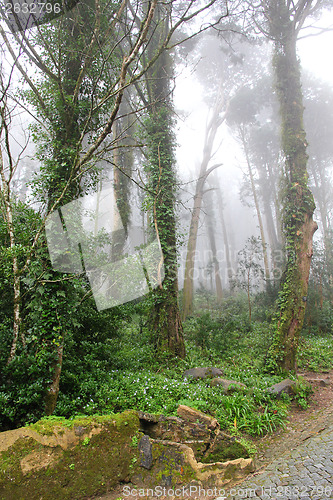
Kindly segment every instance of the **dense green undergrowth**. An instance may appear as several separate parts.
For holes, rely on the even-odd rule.
[[[117,320],[117,328],[113,328],[111,336],[104,329],[103,334],[93,330],[93,321],[86,330],[80,329],[79,338],[70,337],[65,348],[60,390],[55,415],[70,418],[80,415],[109,414],[131,409],[174,416],[179,404],[185,404],[215,416],[223,429],[236,433],[243,433],[254,436],[268,434],[286,422],[290,398],[286,396],[280,401],[268,393],[267,388],[283,379],[283,375],[266,375],[263,370],[263,362],[271,340],[270,323],[271,308],[260,295],[254,304],[253,321],[249,323],[244,296],[226,298],[221,307],[216,307],[213,302],[201,303],[197,312],[184,323],[187,353],[186,360],[155,359],[150,335],[145,326],[144,309],[142,305],[131,306],[121,314],[113,315]],[[40,392],[34,385],[30,391],[23,392],[27,386],[17,387],[18,399],[10,399],[3,389],[0,393],[0,413],[6,425],[11,421],[12,427],[39,420],[42,409],[34,413],[32,401],[37,398],[36,405],[41,403]],[[304,370],[326,370],[332,368],[332,335],[312,334],[305,330],[299,353],[299,369]],[[220,386],[211,387],[209,379],[196,381],[184,379],[183,373],[186,369],[200,366],[215,366],[221,368],[225,378],[242,382],[247,387],[226,395]],[[301,383],[295,398],[302,407],[306,407],[309,393]],[[25,420],[21,419],[25,408],[29,408]]]
[[[185,321],[184,327],[187,349],[187,357],[185,361],[175,361],[168,359],[155,361],[148,333],[138,321],[124,324],[121,337],[114,340],[114,355],[112,361],[113,368],[106,373],[102,370],[96,384],[96,375],[99,371],[94,369],[94,375],[80,372],[80,392],[74,396],[72,392],[61,392],[57,408],[57,414],[68,416],[75,413],[93,414],[102,412],[116,412],[131,408],[152,413],[175,414],[179,404],[185,404],[213,415],[219,420],[221,427],[233,432],[241,432],[252,435],[261,435],[271,432],[286,421],[290,399],[286,397],[279,401],[268,393],[267,388],[283,379],[283,375],[273,376],[263,373],[262,366],[270,340],[269,307],[264,313],[259,307],[257,318],[249,325],[243,297],[226,299],[224,308],[201,309],[199,313]],[[302,342],[299,361],[301,369],[328,369],[332,363],[329,354],[332,344],[332,337],[315,337],[310,339],[308,335]],[[225,378],[236,380],[245,384],[246,389],[225,395],[221,387],[211,387],[210,380],[198,381],[184,379],[183,374],[186,369],[200,366],[214,366],[222,368]],[[306,406],[309,393],[301,385],[300,392],[294,396],[302,407]],[[66,375],[62,382],[66,386]]]

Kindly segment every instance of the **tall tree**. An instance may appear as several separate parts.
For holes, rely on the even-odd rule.
[[[203,154],[201,163],[199,176],[196,185],[195,193],[190,225],[185,268],[183,295],[183,304],[182,315],[184,319],[191,314],[192,310],[194,285],[193,280],[198,229],[205,185],[207,179],[211,172],[215,170],[219,165],[214,165],[208,168],[209,164],[214,156],[214,145],[217,133],[225,118],[225,102],[222,93],[219,93],[206,126]]]
[[[213,182],[216,187],[216,194],[217,196],[219,219],[220,217],[223,238],[225,255],[225,260],[227,267],[227,272],[229,287],[230,291],[232,291],[233,268],[230,249],[229,238],[226,222],[225,223],[224,205],[223,201],[222,190],[217,180]]]
[[[307,167],[308,157],[306,150],[307,144],[303,121],[303,105],[300,68],[296,48],[297,37],[306,19],[317,12],[320,7],[324,5],[323,1],[307,0],[294,3],[287,0],[267,0],[262,3],[266,24],[266,34],[274,43],[273,65],[276,89],[280,107],[281,125],[281,142],[284,155],[284,195],[283,226],[286,242],[286,256],[287,260],[285,272],[281,282],[273,342],[269,350],[266,361],[267,369],[274,371],[280,369],[287,371],[296,370],[296,358],[300,332],[303,324],[307,297],[309,275],[312,253],[312,239],[318,225],[312,220],[315,207],[313,196],[309,188]]]
[[[216,223],[214,211],[214,192],[210,189],[208,189],[205,194],[206,220],[206,226],[212,254],[213,274],[214,273],[217,302],[221,303],[223,296],[223,291],[221,278],[220,271],[220,267],[217,255],[216,235]]]
[[[231,102],[229,111],[228,122],[236,133],[244,153],[247,170],[242,188],[242,202],[249,197],[253,200],[262,242],[264,263],[267,288],[270,288],[271,278],[271,267],[274,275],[280,275],[280,253],[281,248],[280,235],[280,211],[277,188],[281,174],[280,147],[278,133],[280,126],[280,122],[277,116],[278,112],[276,99],[272,91],[272,80],[271,75],[266,68],[265,74],[250,73],[251,83],[242,87]],[[264,67],[268,57],[267,52],[262,50],[257,55],[262,59]],[[266,242],[270,243],[270,264],[268,248]]]
[[[250,157],[248,146],[248,138],[244,126],[240,125],[238,127],[238,133],[244,150],[248,171],[250,182],[251,189],[258,221],[261,239],[263,257],[266,283],[269,287],[270,283],[270,273],[266,240],[263,221],[255,180],[254,176],[252,163]]]
[[[0,27],[5,49],[13,60],[12,73],[17,69],[29,91],[27,98],[29,111],[35,110],[36,123],[35,134],[39,147],[39,158],[42,165],[39,177],[35,184],[35,194],[43,204],[39,227],[32,236],[29,246],[19,261],[13,253],[13,287],[14,293],[13,316],[13,331],[8,361],[9,365],[16,358],[19,336],[25,349],[25,325],[22,321],[23,307],[21,292],[22,283],[28,282],[27,273],[32,263],[39,260],[44,272],[29,280],[35,293],[29,290],[34,321],[33,329],[39,328],[37,337],[42,336],[40,349],[45,353],[49,349],[50,374],[46,389],[45,412],[50,415],[55,407],[58,395],[65,334],[69,327],[77,301],[68,299],[72,291],[67,290],[68,278],[53,273],[44,248],[42,253],[40,248],[46,216],[61,203],[68,202],[90,187],[94,181],[95,166],[112,131],[112,127],[117,117],[125,88],[131,84],[146,68],[138,67],[138,61],[147,42],[146,38],[157,2],[153,0],[139,29],[132,36],[131,29],[127,24],[127,44],[122,58],[117,49],[119,43],[114,43],[115,27],[120,25],[125,3],[119,3],[110,7],[104,6],[103,16],[98,4],[94,6],[87,0],[51,25],[39,27],[32,33],[14,33],[12,38]],[[8,165],[1,164],[2,178],[1,189],[6,213],[7,229],[12,245],[16,246],[11,214],[14,201],[10,194],[10,185],[13,181],[14,164],[10,149],[7,108],[3,106],[1,123],[2,143],[6,149],[6,159],[11,168],[7,177]],[[11,80],[2,85],[2,103],[5,93],[10,95]],[[129,66],[136,60],[136,74],[129,75]],[[36,69],[37,76],[25,69],[27,62]],[[66,302],[72,306],[63,307]],[[105,150],[111,149],[109,143]]]
[[[280,146],[278,138],[279,122],[274,121],[275,109],[273,109],[270,122],[262,123],[252,129],[250,137],[251,139],[252,161],[255,165],[258,173],[258,194],[262,200],[268,237],[270,245],[273,271],[279,267],[278,257],[278,253],[281,249],[280,213],[277,189],[277,185],[281,176]]]
[[[152,212],[153,223],[157,232],[163,255],[164,267],[164,277],[160,286],[152,292],[152,305],[150,311],[149,324],[157,354],[168,354],[185,358],[185,347],[178,300],[178,280],[176,223],[175,206],[176,187],[175,166],[175,139],[173,131],[174,121],[171,88],[171,81],[173,73],[173,63],[171,53],[164,52],[146,74],[146,86],[148,98],[148,117],[146,121],[146,139],[148,152],[147,156],[148,160],[147,171],[150,189],[153,193]],[[164,39],[169,29],[169,10],[160,5],[154,19],[153,29],[154,33],[148,48],[151,55],[155,52],[160,39]]]
[[[197,0],[192,0],[185,4],[173,2],[166,5],[162,3],[158,5],[151,33],[151,37],[147,53],[143,55],[153,62],[145,76],[145,91],[138,86],[138,93],[147,110],[148,118],[145,123],[147,151],[147,172],[150,189],[154,194],[150,204],[150,212],[157,230],[163,255],[165,276],[162,285],[154,292],[150,317],[150,326],[154,340],[156,350],[184,357],[185,352],[181,321],[179,314],[176,237],[175,198],[176,193],[175,160],[174,156],[175,140],[173,136],[173,119],[172,98],[171,94],[173,74],[173,62],[170,50],[181,43],[178,36],[171,37],[184,21],[190,22],[197,16],[214,6],[215,0],[195,6]],[[213,26],[209,23],[197,31],[184,33],[184,37],[189,39]],[[168,49],[158,59],[153,57],[159,44]],[[228,15],[228,11],[215,18],[212,24],[218,24],[221,18]]]

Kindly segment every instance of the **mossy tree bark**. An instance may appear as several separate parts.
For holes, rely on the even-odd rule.
[[[285,185],[284,199],[283,227],[286,243],[286,268],[281,282],[279,295],[274,338],[266,359],[266,366],[270,370],[296,371],[296,359],[300,333],[303,324],[307,297],[309,275],[312,253],[312,237],[318,226],[312,219],[315,207],[314,198],[308,186],[306,136],[303,126],[303,109],[300,69],[296,51],[297,30],[289,8],[284,0],[271,1],[269,12],[270,34],[275,43],[273,63],[281,117],[282,147],[285,159],[284,172]]]
[[[80,115],[78,102],[75,97],[76,85],[79,80],[83,63],[81,55],[77,47],[77,41],[81,34],[82,26],[88,16],[85,4],[81,10],[75,10],[72,17],[64,22],[63,28],[66,32],[67,52],[64,56],[64,65],[62,79],[63,93],[59,91],[61,97],[57,104],[57,112],[60,119],[52,126],[53,139],[51,144],[52,156],[52,164],[44,164],[44,170],[46,175],[47,207],[49,213],[61,195],[65,182],[69,183],[62,199],[63,203],[71,201],[79,196],[82,190],[78,173],[75,169],[76,157],[78,153],[78,147],[81,133],[79,125]],[[65,338],[65,329],[61,327],[61,322],[59,321],[60,311],[56,307],[53,311],[53,328],[60,328],[60,337],[56,344],[50,344],[50,348],[53,352],[53,361],[50,367],[51,381],[46,388],[44,400],[44,410],[46,415],[52,415],[55,410],[59,393]],[[49,81],[50,88],[53,82]],[[54,278],[58,278],[57,272]],[[46,287],[51,286],[47,283]]]
[[[178,300],[178,273],[176,239],[175,193],[176,187],[175,162],[175,140],[173,132],[173,113],[170,83],[172,76],[172,59],[169,53],[164,51],[150,70],[146,75],[147,93],[149,97],[148,116],[146,123],[146,141],[148,148],[148,159],[147,172],[149,180],[150,189],[154,194],[150,210],[160,243],[164,262],[164,277],[161,285],[151,292],[152,298],[152,305],[150,310],[149,325],[153,342],[157,356],[166,355],[185,357],[185,346]],[[164,8],[160,5],[156,12],[154,32],[150,42],[149,50],[152,56],[159,43],[159,39],[163,39],[168,30],[168,18]]]

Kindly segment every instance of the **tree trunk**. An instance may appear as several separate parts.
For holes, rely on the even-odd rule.
[[[183,295],[182,320],[186,319],[192,312],[193,304],[193,278],[195,262],[195,255],[199,222],[202,203],[203,191],[205,182],[209,174],[220,165],[215,165],[207,171],[208,165],[213,155],[213,146],[218,129],[225,119],[226,113],[221,117],[220,114],[223,108],[224,102],[222,97],[218,97],[209,122],[206,128],[203,156],[200,168],[199,177],[196,184],[196,188],[190,226],[185,267]]]
[[[177,262],[175,200],[176,181],[175,176],[175,160],[174,153],[175,141],[173,133],[173,110],[170,95],[170,82],[172,75],[172,60],[168,52],[164,51],[150,70],[146,74],[146,85],[150,101],[148,109],[149,117],[146,123],[146,140],[148,148],[148,174],[150,189],[154,193],[153,206],[153,221],[162,250],[164,265],[164,276],[162,284],[151,292],[152,298],[152,305],[148,322],[157,356],[177,356],[185,359],[185,346],[178,302],[178,267]],[[168,22],[165,16],[164,7],[160,6],[156,11],[154,31],[149,47],[151,57],[159,43],[159,39],[168,29]]]
[[[56,407],[57,400],[59,392],[60,377],[62,368],[63,352],[64,343],[64,339],[62,339],[61,344],[57,347],[56,356],[56,360],[52,368],[53,371],[51,384],[48,386],[46,394],[44,398],[45,412],[46,416],[52,415]]]
[[[278,265],[277,258],[277,251],[279,250],[280,246],[278,239],[277,230],[277,226],[280,224],[278,219],[275,223],[272,210],[272,198],[274,201],[275,193],[274,184],[275,178],[269,179],[269,168],[266,163],[265,168],[258,169],[261,182],[262,186],[262,196],[268,237],[270,245],[271,265],[274,271]]]
[[[270,273],[269,266],[267,249],[266,240],[265,236],[263,223],[258,198],[255,185],[253,173],[248,151],[246,138],[243,129],[239,126],[239,131],[243,146],[247,163],[250,180],[251,188],[255,206],[257,216],[261,238],[265,273],[266,285],[268,288],[270,284]]]
[[[225,255],[227,267],[227,272],[229,285],[229,289],[231,292],[232,288],[233,268],[230,256],[230,252],[228,232],[227,231],[225,221],[222,194],[219,186],[217,189],[217,197],[218,201],[220,218],[221,222],[223,238],[224,242]]]
[[[284,276],[281,282],[274,338],[266,360],[266,366],[271,371],[296,371],[296,359],[300,333],[303,325],[307,296],[309,275],[312,253],[312,237],[318,226],[312,218],[315,207],[313,196],[308,187],[306,140],[305,132],[303,128],[303,110],[300,71],[296,53],[296,36],[290,19],[285,18],[285,5],[279,13],[279,29],[283,28],[283,34],[275,39],[274,69],[282,123],[282,147],[285,158],[285,188],[283,226],[286,242],[287,263]]]
[[[52,143],[53,168],[52,175],[47,175],[47,208],[49,213],[54,205],[63,189],[63,182],[68,180],[68,186],[62,198],[62,204],[70,202],[77,198],[81,193],[80,179],[74,177],[79,173],[74,169],[76,154],[76,149],[80,139],[79,112],[78,103],[74,102],[75,87],[78,81],[82,67],[81,54],[74,49],[64,63],[62,79],[59,83],[59,87],[63,86],[65,93],[60,93],[62,97],[57,104],[58,111],[61,119],[53,124],[54,139]],[[59,386],[62,367],[64,345],[62,340],[61,345],[57,347],[51,343],[55,359],[50,368],[52,375],[52,382],[47,386],[44,398],[44,406],[46,415],[51,415],[55,409],[59,392]],[[67,31],[69,47],[74,48],[80,35],[79,11],[74,11],[72,19],[67,19],[63,28]],[[82,15],[87,16],[87,6],[82,5]],[[47,261],[46,266],[51,265]]]
[[[249,322],[251,326],[252,312],[251,302],[250,285],[250,270],[249,268],[247,275],[247,295],[249,311]]]
[[[113,123],[113,139],[115,144],[113,156],[114,167],[113,168],[113,180],[115,207],[113,218],[112,251],[111,249],[112,260],[116,260],[123,254],[127,236],[131,213],[130,198],[130,194],[131,184],[130,179],[133,168],[134,157],[132,148],[133,142],[133,119],[131,113],[131,109],[128,103],[129,93],[127,90],[120,105],[119,112],[122,117]]]
[[[314,167],[311,170],[317,194],[316,201],[318,202],[321,222],[322,224],[323,237],[326,254],[328,250],[325,246],[329,240],[329,219],[327,205],[327,199],[325,181],[327,182],[327,180],[323,179],[320,163],[319,159],[319,171],[320,183],[319,181],[317,173]]]
[[[271,194],[271,199],[273,203],[274,210],[274,214],[276,223],[275,227],[278,246],[279,249],[282,244],[283,236],[281,226],[281,219],[279,199],[277,188],[278,180],[279,182],[278,176],[275,172],[276,166],[274,169],[268,161],[266,165],[267,167],[267,174],[272,183],[271,186],[272,189]]]
[[[119,147],[115,147],[113,155],[113,181],[114,207],[112,207],[112,232],[111,255],[111,261],[116,261],[123,253],[126,241],[130,209],[128,203],[126,186],[127,177],[125,180],[125,175],[120,171],[119,166],[121,166],[121,160]],[[119,123],[115,122],[113,126],[114,132],[114,142],[117,142],[121,134]]]
[[[5,216],[12,255],[13,287],[13,335],[10,353],[7,361],[7,365],[13,361],[16,355],[17,346],[20,333],[21,319],[21,283],[19,265],[15,247],[16,243],[15,239],[11,197],[9,181],[7,181],[5,174],[5,169],[3,161],[2,151],[0,149],[0,158],[1,190],[3,194],[3,199],[5,207]],[[23,346],[25,346],[25,337],[22,331],[21,336]],[[5,120],[4,114],[2,114],[2,119]]]
[[[192,212],[187,249],[184,278],[183,296],[182,319],[184,320],[192,313],[193,301],[193,294],[194,288],[193,279],[195,263],[195,256],[197,240],[197,236],[200,216],[203,193],[203,184],[199,179],[196,186],[196,192],[194,198],[194,206]]]
[[[207,205],[207,230],[210,243],[210,247],[212,252],[213,270],[214,270],[215,284],[217,300],[218,303],[221,303],[223,296],[223,292],[218,259],[217,257],[216,244],[214,225],[215,220],[214,219],[214,215],[213,211],[212,200],[210,200],[206,203]]]

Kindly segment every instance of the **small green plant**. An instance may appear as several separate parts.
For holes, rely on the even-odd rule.
[[[83,443],[82,441],[83,446],[88,446],[90,442],[90,438],[88,436],[84,438]]]
[[[75,468],[75,464],[73,463],[69,465],[69,468],[72,470],[76,469]]]
[[[129,466],[130,469],[132,470],[134,467],[138,459],[136,458],[138,457],[132,457],[131,462]]]
[[[250,456],[254,456],[257,452],[257,448],[254,443],[242,437],[238,439],[241,444],[246,448]]]
[[[313,392],[312,387],[301,377],[299,377],[297,381],[294,389],[295,393],[294,398],[299,406],[303,409],[307,408],[309,404],[309,399],[311,395]]]
[[[138,445],[138,436],[136,435],[132,437],[132,445],[133,447],[137,447]]]

